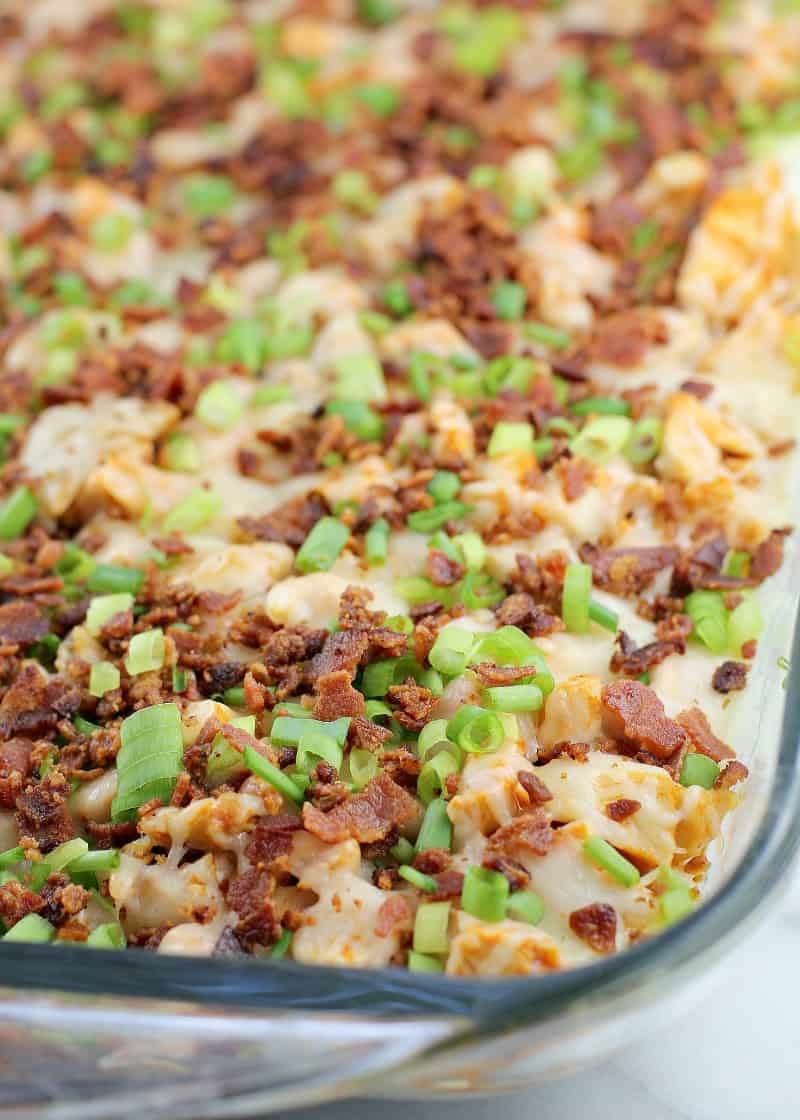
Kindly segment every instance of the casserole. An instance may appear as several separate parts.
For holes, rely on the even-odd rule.
[[[604,1033],[598,1029],[596,1003],[604,998],[603,1015],[623,1004],[608,1038],[635,1020],[648,996],[657,993],[659,1009],[668,1005],[668,995],[653,990],[659,968],[680,964],[684,975],[703,965],[711,932],[740,914],[742,888],[760,873],[765,890],[771,881],[774,860],[788,855],[795,840],[784,815],[795,790],[792,712],[785,714],[779,757],[762,746],[779,738],[771,723],[782,712],[784,695],[776,696],[775,660],[785,654],[787,635],[778,633],[795,607],[789,591],[768,613],[771,625],[760,641],[760,658],[752,674],[749,706],[739,705],[740,730],[731,736],[754,771],[745,805],[723,857],[713,863],[718,876],[726,863],[739,864],[735,884],[725,883],[708,906],[652,944],[637,945],[625,959],[611,958],[590,970],[520,982],[516,987],[493,981],[480,986],[457,978],[448,986],[433,978],[412,983],[397,974],[309,973],[292,963],[257,971],[242,964],[113,957],[107,962],[69,947],[49,958],[35,946],[2,946],[10,971],[22,959],[20,985],[39,993],[50,987],[48,976],[57,971],[56,991],[83,997],[65,1001],[63,1024],[52,1034],[47,1020],[61,997],[37,995],[30,1003],[8,1000],[9,1052],[34,1041],[49,1049],[43,1058],[52,1090],[38,1077],[31,1093],[51,1092],[57,1103],[44,1106],[44,1115],[90,1115],[89,1087],[98,1089],[97,1115],[146,1107],[197,1114],[262,1108],[265,1078],[274,1091],[267,1102],[274,1108],[317,1093],[352,1090],[362,1079],[381,1075],[381,1087],[405,1091],[471,1091],[518,1083],[551,1069],[597,1051]],[[106,999],[86,998],[90,981],[109,971],[106,992],[122,994],[137,988],[147,1001],[133,1017]],[[109,1081],[119,1088],[122,1070],[133,1081],[132,1099],[100,1100]],[[45,466],[44,486],[58,489],[65,481],[46,459],[38,464],[29,444],[27,467]],[[746,740],[757,711],[759,750],[751,760]],[[197,1010],[219,999],[225,1008],[224,1017]],[[19,1081],[19,1060],[10,1090],[23,1098],[28,1088]],[[260,1014],[231,1013],[231,1003],[260,1008]],[[311,1004],[324,1012],[309,1024],[301,1010]],[[569,1046],[553,1027],[554,1016],[569,1032]],[[313,1076],[305,1077],[302,1063],[313,1053]],[[791,567],[782,575],[783,585],[791,590]],[[281,1011],[262,1012],[267,998]],[[355,1011],[368,1007],[371,1016],[362,1020]],[[777,579],[768,594],[782,595]],[[380,1024],[380,1046],[371,1037]]]

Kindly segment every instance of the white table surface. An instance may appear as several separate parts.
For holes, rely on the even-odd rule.
[[[691,1012],[676,1021],[667,1033],[643,1040],[609,1062],[567,1080],[540,1086],[524,1093],[472,1101],[439,1101],[434,1104],[348,1101],[291,1113],[291,1120],[731,1120],[800,1120],[800,875],[798,871],[776,911],[729,956],[713,992]]]

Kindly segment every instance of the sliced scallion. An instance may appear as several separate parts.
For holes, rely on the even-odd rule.
[[[466,870],[462,889],[461,904],[463,911],[481,920],[489,922],[503,921],[509,896],[509,884],[507,878],[498,872],[480,867],[472,866]]]
[[[447,802],[440,798],[433,800],[427,805],[421,826],[416,841],[416,851],[421,852],[430,848],[439,848],[450,850],[452,843],[452,824],[448,815]]]
[[[133,595],[127,591],[121,593],[97,596],[92,599],[85,618],[85,628],[93,636],[99,635],[102,629],[111,618],[117,614],[125,612],[132,609],[134,601]]]
[[[150,630],[135,634],[131,637],[125,662],[125,666],[129,674],[133,676],[147,672],[161,669],[164,663],[165,655],[165,640],[163,630],[158,627]]]
[[[329,570],[333,565],[345,546],[350,536],[350,529],[341,521],[335,517],[327,516],[320,519],[312,528],[295,557],[295,564],[299,571],[308,573]]]
[[[720,772],[718,764],[712,759],[702,754],[696,753],[687,753],[683,761],[679,778],[680,784],[686,787],[693,786],[700,786],[706,789],[712,788]]]
[[[626,887],[632,886],[639,882],[640,876],[638,869],[603,838],[596,836],[591,836],[584,841],[582,847],[584,853],[592,862],[612,876],[617,882]]]
[[[93,664],[90,670],[89,689],[90,694],[98,698],[103,696],[108,692],[117,689],[120,683],[120,671],[113,663],[106,661],[101,661]]]
[[[208,490],[198,487],[192,491],[165,516],[162,523],[162,529],[167,534],[176,532],[185,533],[193,533],[204,527],[222,509],[222,501],[219,496]]]
[[[268,783],[286,798],[298,806],[302,804],[304,797],[304,791],[287,775],[262,756],[250,746],[245,746],[243,754],[243,762],[255,775]]]
[[[449,901],[422,903],[417,909],[413,934],[413,952],[428,954],[443,954],[447,952],[448,946],[448,930],[451,906]]]
[[[183,742],[180,712],[175,703],[164,703],[141,709],[123,720],[120,730],[121,746],[117,756],[117,792],[112,804],[112,819],[119,820],[152,798],[168,803],[183,762]]]

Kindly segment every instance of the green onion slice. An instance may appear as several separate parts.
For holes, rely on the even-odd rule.
[[[112,804],[112,818],[119,821],[141,805],[155,797],[168,804],[183,763],[183,740],[180,713],[175,703],[165,703],[141,709],[123,720],[120,731],[121,747],[117,757],[117,792]]]

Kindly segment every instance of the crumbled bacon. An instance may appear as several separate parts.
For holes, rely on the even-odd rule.
[[[365,702],[362,693],[355,689],[351,682],[351,673],[347,670],[338,670],[318,677],[315,682],[316,698],[313,713],[315,719],[330,721],[346,716],[360,716],[364,714]]]
[[[301,818],[287,814],[279,814],[260,819],[251,833],[245,851],[246,858],[254,864],[267,866],[280,857],[288,853],[291,847],[293,834],[303,827]]]
[[[39,783],[29,783],[17,799],[16,820],[20,838],[35,842],[41,851],[46,853],[77,834],[68,811],[69,782],[59,768],[53,767]]]
[[[663,704],[653,689],[637,681],[626,680],[609,683],[603,687],[601,697],[604,730],[612,738],[630,742],[659,759],[666,760],[683,746],[685,739],[684,731],[680,725],[665,715]]]
[[[81,911],[90,900],[91,896],[87,890],[78,884],[71,882],[65,874],[56,873],[49,876],[41,892],[41,896],[44,906],[40,915],[57,927],[62,925]]]
[[[640,364],[648,348],[656,343],[662,344],[668,340],[668,334],[662,317],[650,309],[632,308],[611,315],[599,321],[591,341],[590,350],[595,360],[626,368],[633,368]]]
[[[564,623],[560,616],[536,604],[532,596],[525,592],[518,592],[508,596],[497,608],[495,614],[500,625],[513,625],[522,629],[531,637],[541,637],[564,629]]]
[[[661,663],[673,654],[684,654],[685,648],[685,639],[671,640],[657,640],[638,648],[625,631],[620,630],[616,637],[618,648],[613,652],[609,664],[610,669],[614,672],[623,674],[629,677],[638,677]]]
[[[580,741],[562,740],[554,743],[549,746],[539,745],[536,760],[537,764],[543,765],[559,757],[567,757],[582,763],[586,761],[590,750],[590,744]]]
[[[725,694],[745,688],[749,666],[739,662],[728,660],[717,667],[712,676],[712,688],[719,693]]]
[[[0,605],[0,643],[21,644],[27,645],[36,641],[49,631],[49,624],[42,612],[34,603],[21,600],[17,601],[13,600]]]
[[[352,718],[348,732],[348,740],[353,747],[373,751],[377,750],[393,736],[390,729],[382,726],[362,715],[358,714]]]
[[[246,516],[238,519],[238,524],[245,536],[250,539],[284,543],[295,549],[299,548],[314,525],[329,512],[328,504],[321,494],[314,491],[301,497],[292,499],[268,513],[259,517]]]
[[[608,953],[614,950],[616,943],[617,917],[615,909],[606,903],[594,903],[569,913],[569,924],[572,931],[598,953]]]
[[[656,574],[674,564],[679,556],[678,550],[667,546],[641,547],[628,547],[612,549],[602,549],[586,541],[579,549],[580,559],[592,567],[594,583],[601,588],[620,595],[631,596],[638,593],[651,584]]]
[[[785,529],[772,530],[766,539],[760,543],[753,556],[750,570],[750,574],[753,579],[760,582],[773,575],[780,569],[783,559],[785,538],[791,530]]]
[[[426,561],[426,574],[433,584],[437,586],[450,586],[458,582],[465,575],[465,569],[463,565],[450,558],[443,552],[437,549],[430,549]]]
[[[546,855],[552,845],[553,835],[548,815],[539,807],[514,818],[509,824],[500,827],[490,836],[486,846],[486,854],[500,856],[511,859],[520,854]]]
[[[335,807],[327,814],[307,803],[303,807],[303,822],[306,829],[325,843],[338,843],[352,836],[361,843],[370,843],[383,838],[394,828],[398,828],[414,819],[419,814],[416,800],[384,773],[379,773],[362,791]]]
[[[604,811],[609,818],[616,822],[624,821],[641,809],[641,802],[634,799],[625,798],[621,798],[606,804]]]
[[[16,736],[32,738],[53,730],[61,718],[70,716],[78,709],[81,699],[79,689],[58,677],[48,678],[35,666],[28,664],[22,670],[5,695],[0,706],[0,737],[9,738]]]
[[[728,790],[740,782],[746,780],[749,774],[748,768],[744,764],[737,760],[732,760],[727,762],[721,769],[714,783],[714,789]]]
[[[0,807],[8,811],[15,807],[16,799],[22,788],[25,779],[29,776],[32,766],[31,757],[33,746],[30,740],[19,738],[0,743]]]
[[[379,908],[374,929],[376,936],[384,939],[399,926],[407,926],[411,919],[411,908],[409,902],[402,894],[390,894]]]
[[[237,939],[244,945],[256,944],[266,946],[275,942],[280,935],[281,930],[272,896],[274,889],[274,879],[269,872],[256,866],[233,878],[228,888],[227,897],[228,906],[238,914],[239,921],[234,929]]]
[[[677,721],[688,736],[694,749],[717,762],[727,758],[733,758],[735,752],[714,734],[705,713],[698,707],[694,706],[678,714]]]
[[[27,888],[19,881],[13,880],[0,886],[0,919],[4,924],[9,929],[29,913],[36,913],[44,908],[45,902],[41,897]]]
[[[517,774],[517,781],[526,793],[530,804],[536,806],[541,805],[552,799],[553,795],[544,782],[535,774],[529,771],[521,770]]]
[[[387,701],[394,710],[394,717],[405,729],[419,732],[429,720],[438,700],[429,689],[415,683],[412,678],[408,678],[405,683],[390,686],[386,694]]]
[[[593,465],[582,459],[564,458],[557,465],[557,472],[560,476],[563,495],[567,502],[577,501],[587,490],[595,476],[595,471]]]
[[[452,869],[448,869],[432,875],[437,884],[436,891],[427,896],[430,901],[445,901],[460,898],[462,892],[464,877],[463,873]]]

